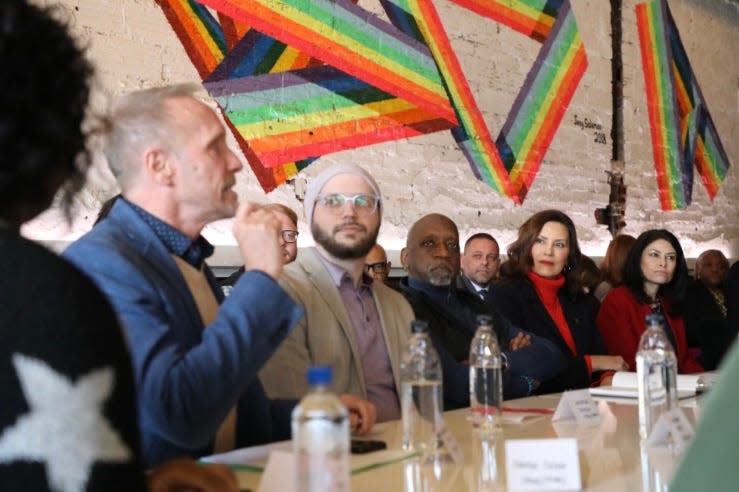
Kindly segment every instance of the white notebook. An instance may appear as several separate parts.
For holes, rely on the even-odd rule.
[[[592,396],[612,397],[623,398],[638,398],[637,385],[637,376],[636,372],[615,372],[611,386],[603,386],[590,388],[590,392]],[[718,375],[714,372],[707,372],[693,375],[678,374],[677,379],[677,388],[678,398],[682,399],[691,397],[710,388]]]

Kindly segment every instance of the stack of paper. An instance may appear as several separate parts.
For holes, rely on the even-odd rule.
[[[615,372],[611,386],[603,386],[590,388],[591,395],[605,397],[631,398],[638,399],[637,384],[637,376],[636,372]],[[677,386],[678,398],[682,399],[692,397],[710,387],[718,374],[709,371],[708,373],[695,374],[691,375],[679,374],[677,377]]]

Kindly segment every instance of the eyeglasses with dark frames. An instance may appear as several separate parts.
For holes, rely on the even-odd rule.
[[[344,208],[347,202],[350,202],[356,211],[364,215],[371,215],[376,211],[380,200],[380,196],[369,194],[358,194],[351,196],[346,195],[342,193],[332,193],[328,194],[318,194],[317,201],[321,206],[335,214],[340,213]]]
[[[387,269],[388,263],[386,262],[377,262],[375,263],[369,264],[365,264],[365,268],[367,272],[373,271],[378,274],[385,273]]]
[[[295,243],[299,234],[298,231],[292,230],[281,230],[281,235],[283,239],[286,243]]]

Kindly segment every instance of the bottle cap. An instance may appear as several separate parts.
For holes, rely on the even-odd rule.
[[[664,318],[662,314],[654,313],[650,313],[645,316],[645,324],[648,326],[664,326]]]
[[[493,319],[491,315],[485,314],[481,314],[476,316],[476,325],[479,326],[492,326],[492,321]]]
[[[428,322],[424,320],[414,320],[411,324],[412,333],[428,333],[429,329],[428,326]]]
[[[330,366],[324,365],[311,366],[307,371],[307,376],[308,384],[312,386],[319,385],[330,385],[332,380],[332,370]]]

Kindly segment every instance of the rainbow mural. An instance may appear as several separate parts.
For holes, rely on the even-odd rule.
[[[452,130],[453,135],[468,159],[475,175],[498,192],[509,197],[516,203],[522,203],[531,186],[546,152],[587,66],[586,54],[568,1],[517,0],[451,0],[458,4],[507,25],[537,41],[543,41],[542,47],[513,105],[497,139],[493,141],[432,2],[421,0],[382,0],[392,23],[408,34],[423,40],[431,49],[442,73],[460,125]]]
[[[449,129],[469,161],[474,174],[498,192],[522,204],[588,62],[568,1],[522,0],[489,1],[453,0],[461,6],[504,24],[542,43],[542,48],[497,139],[493,141],[431,0],[381,0],[391,24],[345,0],[158,0],[208,90],[222,108],[228,124],[265,191],[273,190],[321,155],[355,147]],[[203,5],[217,12],[218,20]]]
[[[675,23],[667,4],[664,0],[653,0],[636,5],[636,10],[654,160],[661,207],[666,211],[688,207],[692,201],[693,167],[697,169],[710,199],[714,198],[729,169],[730,165],[682,43]]]

